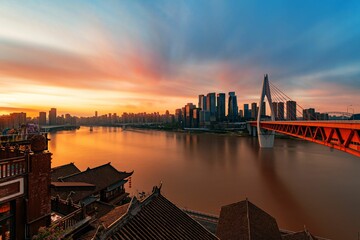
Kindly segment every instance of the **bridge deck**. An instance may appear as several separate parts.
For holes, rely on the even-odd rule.
[[[291,136],[296,137],[327,146],[343,151],[347,152],[356,156],[360,157],[360,121],[358,120],[351,121],[343,120],[337,121],[261,121],[259,126],[263,129],[272,130],[276,132]],[[249,123],[253,126],[257,126],[256,120]]]

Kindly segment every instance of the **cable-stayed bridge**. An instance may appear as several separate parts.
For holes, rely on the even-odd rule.
[[[259,142],[261,148],[273,148],[275,132],[299,138],[320,144],[352,154],[356,156],[360,157],[360,120],[355,120],[351,121],[347,120],[338,120],[334,121],[330,120],[317,120],[316,116],[312,116],[310,112],[308,118],[316,120],[301,121],[296,120],[296,113],[304,114],[300,110],[304,109],[294,101],[293,101],[277,87],[269,82],[268,75],[265,75],[262,88],[257,118],[257,121],[251,121],[250,124],[252,134],[257,133]],[[264,111],[265,106],[264,102],[266,96],[271,112],[270,119],[264,119],[262,115]],[[284,103],[287,103],[286,112],[286,121],[284,114]],[[280,102],[283,107],[276,106]],[[276,101],[273,104],[273,99]]]

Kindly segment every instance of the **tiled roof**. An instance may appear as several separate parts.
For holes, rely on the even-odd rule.
[[[275,219],[271,216],[247,200],[225,206],[222,207],[216,234],[221,240],[230,240],[235,239],[254,240],[262,239],[273,240],[281,240],[281,236]]]
[[[105,225],[103,226],[108,227],[122,216],[127,212],[129,206],[129,202],[128,204],[123,204],[125,205],[118,206],[114,209],[109,212],[105,215],[98,219],[99,223]]]
[[[126,239],[186,239],[191,240],[195,239],[199,240],[206,239],[218,239],[217,237],[208,231],[202,226],[188,215],[160,194],[160,190],[156,188],[151,196],[140,202],[134,197],[131,202],[129,207],[124,215],[116,221],[108,226],[97,232],[95,239],[105,239],[109,240]]]
[[[58,186],[53,182],[53,187],[51,190],[51,195],[55,196],[59,195],[61,199],[67,199],[68,196],[70,196],[74,202],[78,202],[111,186],[120,182],[134,173],[132,172],[121,172],[117,170],[112,166],[108,163],[98,167],[90,169],[90,168],[82,172],[78,172],[67,176],[58,178],[58,180],[62,182],[63,186]],[[81,183],[91,185],[94,187],[90,189],[80,185]],[[66,183],[70,185],[66,188]],[[78,183],[75,187],[74,183]]]
[[[94,192],[97,192],[110,186],[132,175],[133,172],[127,173],[129,172],[121,172],[117,170],[112,166],[108,163],[92,169],[88,168],[87,170],[68,176],[59,179],[64,182],[83,182],[91,184],[95,184],[96,188]]]
[[[59,181],[58,178],[63,177],[77,173],[82,172],[73,164],[75,163],[70,163],[68,164],[52,168],[51,171],[51,180],[52,182]]]

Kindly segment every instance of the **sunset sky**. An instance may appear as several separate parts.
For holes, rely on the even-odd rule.
[[[336,111],[345,111],[349,108],[360,113],[360,1],[316,1],[312,0],[284,1],[213,1],[209,0],[179,1],[150,1],[124,0],[120,1],[1,1],[0,9],[0,114],[23,111],[36,115],[39,110],[47,111],[52,107],[58,108],[58,112],[86,116],[92,116],[96,109],[101,115],[110,112],[146,112],[174,110],[190,102],[197,104],[197,95],[212,92],[236,92],[241,110],[244,103],[258,102],[263,76],[267,72],[271,81],[304,107],[314,107],[321,112]]]

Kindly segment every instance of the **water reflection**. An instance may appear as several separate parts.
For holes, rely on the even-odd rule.
[[[50,149],[53,153],[53,166],[74,162],[81,170],[110,162],[118,169],[128,171],[134,170],[131,193],[151,190],[153,185],[163,181],[163,191],[167,197],[181,207],[187,207],[196,210],[218,214],[222,205],[242,200],[247,197],[256,204],[275,216],[281,228],[299,230],[306,224],[309,230],[319,235],[336,239],[355,239],[360,226],[360,213],[358,205],[360,198],[358,173],[360,169],[360,159],[338,151],[331,152],[325,147],[307,142],[282,139],[277,139],[274,149],[259,149],[257,140],[252,138],[222,135],[166,132],[110,128],[94,128],[92,133],[86,128],[82,128],[78,131],[51,133]]]

